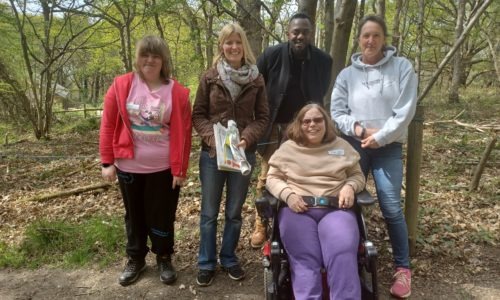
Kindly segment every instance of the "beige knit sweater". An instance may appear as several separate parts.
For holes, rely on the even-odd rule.
[[[359,161],[360,157],[356,150],[352,148],[350,144],[338,136],[333,142],[315,147],[307,147],[299,145],[293,141],[289,140],[282,144],[279,148],[272,156],[269,162],[270,168],[267,175],[266,186],[269,191],[276,197],[284,201],[290,193],[294,192],[299,195],[306,196],[337,196],[341,188],[347,183],[355,187],[356,193],[362,191],[365,185],[365,178],[359,165]]]

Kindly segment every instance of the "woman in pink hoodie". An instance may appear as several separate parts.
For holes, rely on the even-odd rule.
[[[136,281],[146,266],[145,257],[150,250],[147,245],[148,236],[151,241],[151,251],[155,253],[160,274],[160,279],[163,283],[170,284],[176,280],[177,274],[172,264],[172,255],[174,251],[174,224],[180,188],[185,182],[191,146],[191,107],[189,101],[189,90],[170,77],[172,68],[170,64],[170,54],[164,40],[154,36],[146,36],[138,42],[136,49],[135,64],[135,71],[115,78],[105,97],[103,114],[101,123],[99,148],[102,166],[102,175],[105,180],[112,182],[118,179],[125,209],[125,221],[127,237],[126,252],[129,260],[119,278],[119,282],[123,287]]]

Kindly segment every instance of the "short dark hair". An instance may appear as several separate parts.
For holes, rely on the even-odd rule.
[[[382,29],[385,37],[388,37],[388,33],[387,26],[384,19],[381,17],[377,15],[365,15],[360,21],[358,26],[357,37],[358,39],[360,36],[362,28],[366,23],[370,21],[378,24]]]
[[[300,12],[293,15],[292,16],[289,21],[289,25],[294,19],[307,19],[311,25],[313,24],[312,19],[307,14],[303,12]]]

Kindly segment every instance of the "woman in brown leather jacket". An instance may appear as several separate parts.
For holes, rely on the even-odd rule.
[[[219,50],[212,67],[201,76],[192,115],[193,126],[202,139],[202,148],[199,165],[202,191],[200,228],[200,246],[198,260],[199,271],[196,283],[201,286],[209,286],[213,280],[218,259],[232,280],[242,280],[245,274],[235,253],[240,235],[242,220],[241,213],[248,189],[251,174],[245,175],[235,172],[218,170],[213,125],[219,122],[226,127],[229,120],[235,120],[241,140],[237,146],[245,149],[246,158],[253,168],[255,164],[255,153],[257,141],[261,138],[268,124],[269,112],[264,81],[255,64],[255,59],[244,31],[237,23],[224,26],[219,34]],[[223,189],[226,182],[225,223],[221,248],[217,258],[216,240],[217,230],[217,218],[219,213]]]

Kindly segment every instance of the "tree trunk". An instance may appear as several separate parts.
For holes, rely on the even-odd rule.
[[[398,49],[398,53],[401,50],[398,48],[401,35],[400,29],[400,25],[402,6],[402,1],[404,0],[396,0],[396,11],[394,17],[392,33],[392,45]]]
[[[312,22],[312,39],[311,43],[314,44],[315,39],[316,25],[316,16],[317,4],[317,0],[299,0],[298,3],[298,12],[302,12],[305,13],[311,18]]]
[[[425,10],[426,6],[425,4],[425,0],[419,0],[419,8],[417,28],[417,34],[416,43],[417,51],[415,59],[415,68],[418,80],[418,86],[417,90],[419,91],[421,81],[422,67],[422,62],[421,64],[423,49],[423,42],[424,26]]]
[[[385,20],[386,9],[385,0],[377,0],[375,4],[376,5],[376,9],[375,10],[377,15],[381,17]]]
[[[500,84],[500,59],[498,53],[500,50],[500,37],[495,37],[496,41],[493,41],[487,33],[486,35],[486,39],[488,43],[489,51],[492,58],[497,78],[497,80]]]
[[[92,99],[93,97],[95,103],[96,102],[98,101],[96,100],[100,98],[100,90],[101,78],[102,76],[100,72],[96,72],[94,79],[93,94]]]
[[[448,101],[450,103],[459,103],[459,89],[461,85],[461,78],[463,70],[462,53],[462,47],[458,47],[453,59],[453,67],[451,85],[449,90]],[[465,0],[458,0],[457,15],[456,25],[455,30],[455,40],[458,40],[462,34],[463,30],[465,13]]]
[[[332,76],[329,90],[326,95],[324,100],[325,108],[329,111],[331,98],[330,97],[333,86],[337,76],[344,67],[345,67],[348,44],[354,16],[356,9],[357,2],[349,0],[342,0],[337,2],[335,22],[332,45],[330,53],[333,59],[332,72]]]
[[[160,15],[158,14],[158,10],[155,8],[157,4],[156,5],[156,0],[152,0],[152,7],[149,8],[153,11],[153,16],[155,24],[155,25],[158,31],[158,35],[165,41],[167,47],[167,51],[171,54],[167,41],[164,35],[164,28],[162,24],[160,19]],[[172,68],[171,73],[173,77],[177,77],[176,76],[175,64],[174,66],[172,55],[169,55],[169,63]]]
[[[335,13],[334,4],[335,0],[325,0],[325,8],[324,23],[325,27],[324,34],[324,48],[325,52],[330,53],[331,49],[333,36],[334,26],[334,16],[335,18],[334,11]]]
[[[353,39],[352,40],[351,51],[347,58],[347,65],[351,64],[350,58],[353,54],[357,52],[358,48],[358,44],[359,42],[357,37],[359,33],[357,32],[358,28],[359,21],[364,17],[365,9],[365,0],[361,0],[357,12],[353,21],[353,26],[355,29],[355,35]]]
[[[240,0],[240,5],[238,5],[238,16],[239,22],[244,29],[247,35],[250,45],[255,56],[256,56],[262,52],[262,33],[261,28],[259,24],[261,21],[261,17],[260,13],[261,5],[260,1],[246,0]]]
[[[207,2],[202,6],[202,10],[206,20],[205,35],[204,37],[206,45],[205,50],[205,54],[206,62],[205,69],[207,69],[212,65],[214,57],[214,44],[212,36],[213,36],[213,18],[214,14],[212,12],[213,5],[211,2]]]

